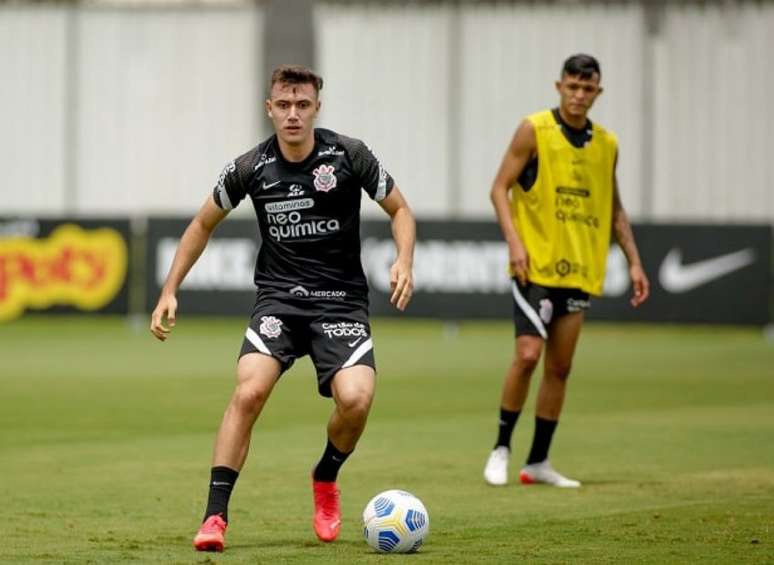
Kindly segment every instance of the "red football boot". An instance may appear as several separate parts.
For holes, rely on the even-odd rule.
[[[219,513],[208,517],[201,526],[193,541],[194,546],[197,551],[223,551],[225,542],[225,533],[227,524]]]
[[[339,534],[341,522],[341,513],[339,501],[339,491],[336,486],[336,482],[329,482],[317,481],[313,480],[314,507],[315,507],[313,524],[315,532],[319,540],[326,542],[331,542],[335,540]]]

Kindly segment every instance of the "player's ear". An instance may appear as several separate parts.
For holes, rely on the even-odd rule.
[[[273,117],[271,109],[271,102],[268,98],[265,102],[265,107],[268,117],[272,118]]]

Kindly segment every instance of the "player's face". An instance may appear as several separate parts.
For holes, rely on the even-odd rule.
[[[586,79],[582,78],[578,75],[572,75],[564,74],[560,81],[556,81],[556,88],[560,95],[560,105],[563,112],[567,115],[578,118],[585,118],[597,97],[603,90],[600,85],[600,77],[598,73],[593,73],[591,78]]]
[[[302,84],[275,83],[271,89],[270,99],[266,101],[267,112],[273,123],[275,131],[280,139],[290,145],[300,145],[307,141],[313,133],[314,123],[320,107],[320,103],[313,85],[308,83]]]

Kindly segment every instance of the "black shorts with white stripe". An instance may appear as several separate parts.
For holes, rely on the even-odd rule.
[[[549,327],[553,321],[567,314],[584,311],[590,308],[589,294],[577,288],[569,288],[547,287],[528,282],[524,287],[514,278],[512,282],[512,293],[514,300],[514,306],[513,315],[516,335],[535,335],[547,340]]]
[[[341,304],[310,303],[296,304],[291,301],[279,301],[268,299],[259,299],[256,305],[241,348],[240,356],[257,352],[274,357],[281,363],[283,373],[290,368],[295,360],[309,354],[316,369],[319,394],[331,398],[331,380],[338,371],[356,365],[366,365],[376,370],[370,326],[366,309],[359,307],[351,308]]]

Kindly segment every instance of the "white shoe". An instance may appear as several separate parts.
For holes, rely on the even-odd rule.
[[[491,453],[487,461],[484,471],[484,477],[487,483],[493,486],[502,486],[508,483],[507,470],[510,454],[509,448],[505,446],[497,446]]]
[[[545,460],[544,462],[527,465],[521,469],[520,475],[520,479],[523,484],[527,484],[542,483],[562,488],[577,488],[582,485],[579,481],[565,477],[553,469],[549,461]]]

